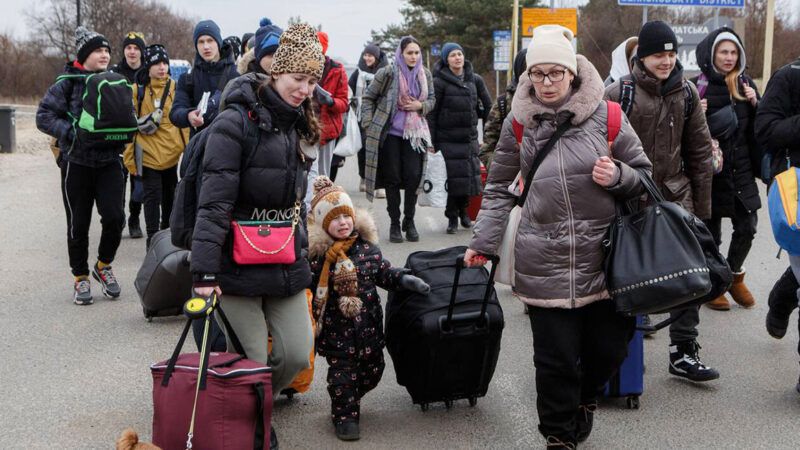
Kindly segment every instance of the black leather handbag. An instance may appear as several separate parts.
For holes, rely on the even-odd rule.
[[[734,135],[738,128],[738,117],[733,103],[719,109],[713,113],[707,116],[707,122],[710,134],[714,138],[721,141],[726,140]]]
[[[666,201],[650,176],[644,172],[639,172],[641,180],[654,203],[633,213],[624,204],[618,203],[617,216],[610,226],[608,236],[605,242],[606,252],[605,270],[608,289],[618,313],[628,316],[666,312],[690,306],[696,300],[706,298],[712,290],[713,285],[706,253],[709,249],[704,249],[697,237],[697,230],[711,236],[702,221],[676,203]]]

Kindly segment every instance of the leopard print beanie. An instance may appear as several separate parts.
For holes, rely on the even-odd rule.
[[[281,34],[278,48],[274,55],[271,73],[275,75],[289,73],[300,73],[312,76],[319,80],[322,75],[325,61],[321,46],[315,30],[309,24],[294,24]]]

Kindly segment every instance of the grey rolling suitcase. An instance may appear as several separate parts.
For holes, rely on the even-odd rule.
[[[192,290],[192,275],[190,269],[190,254],[188,250],[178,248],[171,243],[170,229],[157,232],[152,238],[150,247],[137,274],[134,285],[142,304],[144,316],[150,321],[154,317],[181,315],[184,303],[190,298]]]

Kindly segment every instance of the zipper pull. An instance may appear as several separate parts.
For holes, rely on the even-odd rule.
[[[670,121],[669,125],[671,129],[672,128],[674,127],[674,116],[671,115],[670,117]]]

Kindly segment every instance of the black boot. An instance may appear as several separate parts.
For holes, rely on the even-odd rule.
[[[465,228],[470,228],[473,224],[466,210],[465,209],[460,211],[460,222],[462,227]]]
[[[411,242],[419,242],[419,235],[417,231],[414,223],[413,218],[404,218],[403,222],[402,229],[406,234],[406,239]]]
[[[141,229],[139,221],[137,217],[135,220],[128,220],[128,226],[130,238],[134,239],[143,238],[143,233]]]
[[[584,442],[589,436],[593,427],[593,415],[597,408],[597,403],[591,403],[587,404],[580,404],[575,418],[576,424],[576,438],[578,442]]]
[[[338,439],[345,441],[351,441],[358,440],[360,437],[359,425],[358,422],[351,421],[347,421],[335,425],[335,432]]]
[[[448,220],[448,224],[446,232],[448,234],[456,234],[458,226],[458,217],[449,217]]]
[[[797,299],[797,291],[800,286],[795,278],[791,268],[788,268],[776,282],[770,292],[768,303],[769,308],[766,317],[766,328],[768,333],[776,339],[780,339],[786,334],[789,323],[789,317],[798,304]]]
[[[390,235],[389,240],[393,243],[400,243],[405,242],[402,235],[401,228],[399,223],[393,221],[390,226]]]

